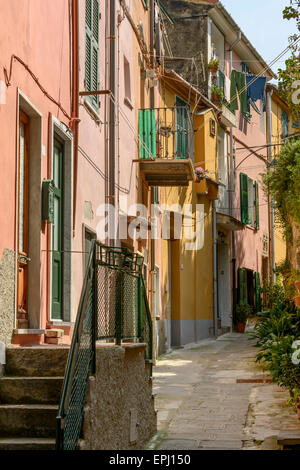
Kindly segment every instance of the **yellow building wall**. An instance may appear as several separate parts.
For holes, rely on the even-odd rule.
[[[166,187],[160,189],[160,204],[178,204],[182,207],[186,204],[192,204],[193,210],[193,230],[195,230],[196,220],[196,204],[204,204],[204,246],[198,250],[186,250],[186,244],[191,242],[183,236],[181,240],[167,241],[162,241],[162,287],[163,291],[162,300],[162,308],[164,319],[166,319],[170,298],[170,292],[167,287],[169,276],[172,280],[171,290],[172,300],[172,319],[189,320],[213,320],[213,233],[212,202],[204,195],[197,195],[195,182],[190,182],[188,187]],[[200,166],[209,171],[209,175],[212,179],[217,174],[217,137],[210,136],[210,119],[214,119],[216,123],[216,136],[217,134],[217,121],[212,111],[194,117],[194,157],[195,167]],[[175,105],[176,93],[166,88],[161,92],[161,107],[171,107]],[[172,257],[172,273],[169,273],[169,252]],[[167,243],[171,245],[170,250]]]
[[[291,114],[287,106],[284,106],[281,102],[276,96],[272,95],[272,103],[271,107],[272,119],[272,144],[282,144],[282,110],[288,113],[289,117],[289,134],[296,132],[296,129],[292,127],[292,121]],[[282,262],[286,259],[286,243],[283,236],[283,232],[280,226],[280,224],[275,222],[275,260],[276,264],[280,264]],[[273,145],[273,159],[280,151],[281,145]]]

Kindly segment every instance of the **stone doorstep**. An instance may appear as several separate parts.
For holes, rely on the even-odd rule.
[[[54,329],[46,329],[45,336],[45,338],[62,338],[60,337],[64,336],[64,330],[62,329],[56,329],[52,328]]]
[[[271,383],[273,382],[271,378],[265,377],[267,378],[258,378],[240,379],[236,379],[236,383],[239,384],[258,384]]]
[[[300,446],[300,429],[298,430],[281,430],[278,435],[278,444],[281,446]]]
[[[61,336],[60,338],[54,337],[45,337],[45,343],[50,344],[60,345],[63,344],[63,339]]]

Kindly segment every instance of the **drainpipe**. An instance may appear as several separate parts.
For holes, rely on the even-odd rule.
[[[271,273],[270,274],[270,279],[274,282],[276,282],[275,267],[276,267],[275,262],[275,212],[274,199],[269,196],[268,201],[271,206],[269,210],[269,231],[271,231],[271,237],[268,238],[271,240],[271,246],[269,246],[269,253]],[[273,158],[272,137],[272,125],[271,102],[271,97],[273,93],[273,90],[269,90],[267,93],[267,120],[268,126],[267,139],[269,158],[269,162],[271,162]]]
[[[72,130],[74,134],[74,146],[73,150],[74,154],[74,173],[73,196],[73,237],[75,237],[76,208],[77,183],[78,165],[78,150],[79,132],[78,128],[79,124],[79,9],[78,0],[72,0],[72,74],[72,111],[71,115],[72,119]]]
[[[213,215],[213,272],[214,294],[214,334],[217,339],[218,336],[218,289],[217,266],[217,240],[216,217],[216,203],[214,199],[212,203]]]
[[[150,55],[151,65],[152,69],[155,69],[154,46],[154,29],[155,9],[154,0],[150,0]],[[154,299],[155,285],[155,239],[151,239],[151,283],[152,297],[151,295],[152,303],[152,311],[154,311],[154,305],[155,297]],[[150,91],[150,106],[153,110],[155,106],[155,92],[153,86]],[[154,194],[155,189],[152,186],[151,193],[151,204],[154,204],[155,201]],[[154,336],[156,339],[156,319],[154,322]],[[154,359],[156,355],[156,350],[154,347]]]
[[[110,89],[113,99],[110,100],[110,111],[109,134],[109,200],[109,204],[115,206],[115,105],[114,101],[116,98],[116,87],[115,60],[116,62],[115,53],[116,23],[116,9],[115,0],[110,0],[110,80]],[[111,232],[109,233],[115,234],[115,217],[110,221],[112,221]],[[115,242],[112,237],[110,240],[110,245],[113,246]]]
[[[230,167],[231,171],[230,178],[230,215],[234,218],[234,209],[233,205],[234,201],[235,181],[235,161],[234,154],[233,131],[231,126],[230,131]],[[236,311],[236,301],[237,303],[236,294],[236,260],[235,237],[235,233],[236,232],[232,231],[232,274],[233,296],[233,319]],[[230,76],[231,78],[232,66],[232,52],[234,48],[241,40],[242,35],[241,31],[238,31],[237,38],[234,42],[229,48],[230,58],[229,57],[230,63]]]

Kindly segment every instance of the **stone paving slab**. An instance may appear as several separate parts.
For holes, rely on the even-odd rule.
[[[254,383],[255,379],[268,377],[267,373],[261,371],[254,362],[257,350],[246,334],[233,333],[224,335],[216,340],[211,339],[173,351],[159,359],[154,369],[154,391],[157,395],[155,401],[158,412],[158,433],[155,439],[155,448],[162,450],[191,450],[195,449],[210,450],[253,450],[278,448],[274,440],[283,426],[293,429],[300,429],[296,416],[285,404],[289,394],[272,383]],[[249,383],[237,383],[237,380],[254,380]]]

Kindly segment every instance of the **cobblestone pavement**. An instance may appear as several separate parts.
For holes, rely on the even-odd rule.
[[[162,450],[225,449],[277,449],[277,436],[280,429],[300,429],[296,414],[285,404],[289,396],[287,392],[273,384],[257,382],[268,378],[267,374],[261,371],[254,362],[256,350],[246,334],[229,333],[217,339],[204,340],[197,344],[188,346],[161,357],[154,368],[154,393],[156,393],[155,404],[158,411],[158,433],[148,447]]]

